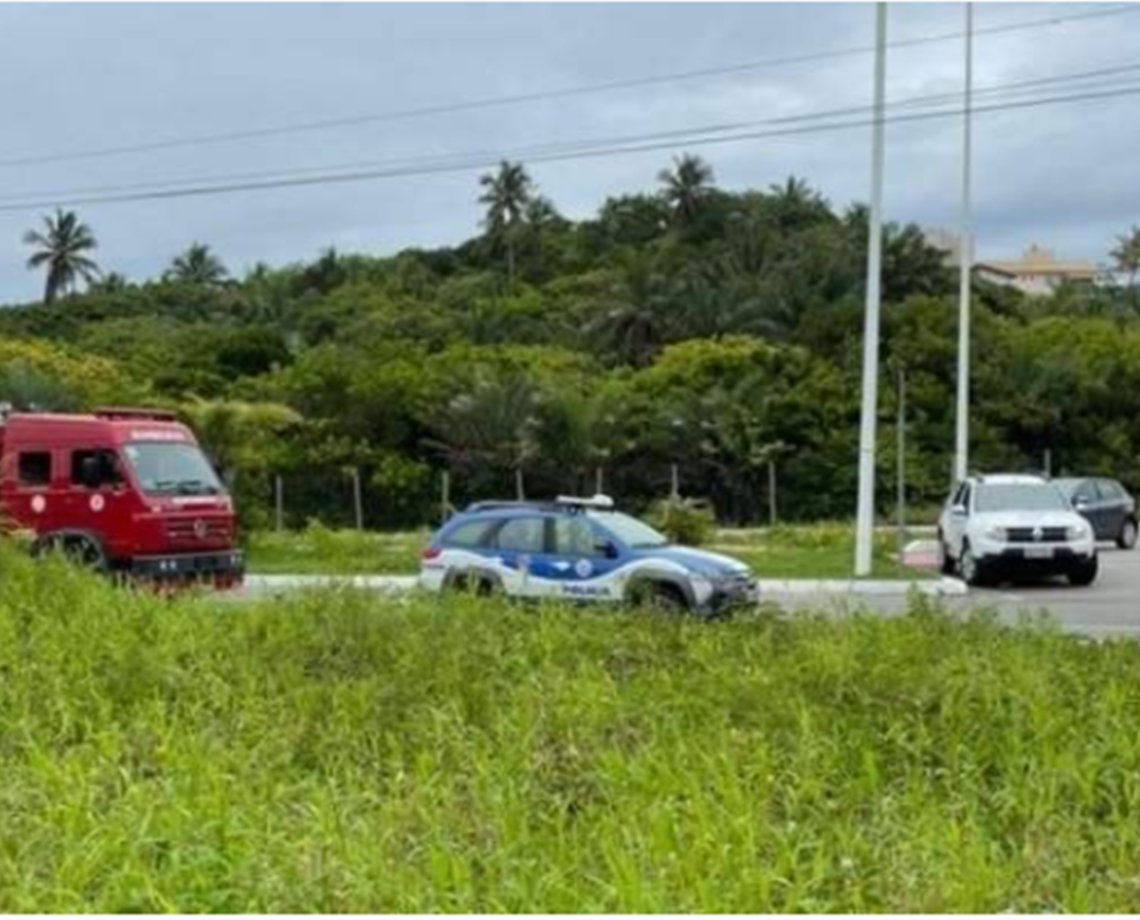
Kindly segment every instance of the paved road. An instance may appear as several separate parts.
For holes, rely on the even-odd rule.
[[[1064,629],[1097,637],[1140,636],[1140,550],[1122,551],[1103,545],[1100,555],[1100,574],[1095,584],[1087,588],[1072,588],[1063,580],[991,589],[972,589],[967,596],[943,597],[940,602],[949,610],[961,611],[982,607],[994,607],[1005,621],[1014,622],[1021,616],[1045,612],[1056,619]],[[790,610],[805,609],[831,611],[840,616],[861,609],[889,615],[905,611],[907,600],[902,596],[768,592],[762,597]],[[249,584],[234,599],[280,594],[330,581],[378,591],[401,593],[412,586],[414,578],[403,576],[363,576],[347,579],[281,575],[277,576],[252,576]]]
[[[1100,548],[1100,573],[1096,582],[1088,588],[1072,588],[1062,579],[990,589],[972,589],[967,596],[944,598],[942,602],[949,610],[960,611],[983,607],[995,608],[1004,620],[1014,622],[1021,616],[1045,612],[1056,620],[1064,629],[1097,637],[1129,635],[1140,637],[1140,550],[1124,551],[1105,545]],[[861,609],[891,614],[905,610],[906,599],[896,597],[840,598],[809,596],[769,596],[773,600],[790,609],[810,608],[830,610],[840,613]]]

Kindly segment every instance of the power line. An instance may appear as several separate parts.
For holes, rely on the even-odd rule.
[[[453,113],[589,95],[618,90],[739,74],[753,71],[860,55],[872,52],[874,45],[859,45],[825,51],[773,58],[724,66],[618,80],[552,90],[478,99],[340,118],[300,122],[263,128],[190,136],[157,141],[52,154],[31,155],[0,160],[0,168],[92,159],[245,140]],[[1062,16],[1052,16],[974,30],[974,35],[994,35],[1140,12],[1140,5],[1126,5]],[[957,31],[894,41],[887,45],[891,48],[913,47],[961,38],[965,32]]]
[[[372,160],[296,168],[153,180],[142,182],[29,192],[15,196],[0,197],[0,205],[16,204],[48,198],[55,200],[80,196],[109,196],[148,190],[174,191],[178,187],[254,180],[261,182],[316,174],[322,176],[348,171],[369,170],[399,170],[409,167],[443,169],[449,166],[466,170],[472,161],[519,159],[543,162],[547,156],[599,150],[606,152],[624,145],[667,141],[691,145],[700,144],[703,137],[766,126],[788,125],[861,114],[871,110],[867,104],[805,113],[799,113],[757,120],[701,126],[658,132],[563,141],[521,148],[466,151],[435,155],[421,154],[385,160]],[[1140,71],[1140,62],[988,85],[974,90],[977,96],[1013,96],[1059,83],[1085,83],[1083,90],[1095,85],[1108,91],[1122,88],[1106,79]],[[904,98],[887,105],[892,110],[959,101],[960,94],[955,91]]]
[[[71,206],[185,198],[284,188],[347,183],[379,179],[444,174],[494,166],[501,156],[481,160],[437,165],[412,165],[404,168],[364,170],[293,178],[270,179],[258,182],[218,184],[113,195],[78,197],[70,199],[48,198],[39,201],[0,205],[0,212],[22,211],[57,206]],[[703,137],[684,141],[685,146],[699,146],[802,135],[870,126],[874,121],[864,119],[856,121],[837,122],[793,128],[746,132],[716,137]],[[1128,97],[1140,94],[1140,84],[1116,89],[972,107],[974,115],[1060,104]],[[531,158],[531,162],[557,162],[677,148],[676,140],[554,153]],[[964,114],[960,108],[898,115],[884,119],[887,124],[909,123]]]

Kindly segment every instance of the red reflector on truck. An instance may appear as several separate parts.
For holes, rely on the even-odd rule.
[[[430,546],[424,548],[421,552],[421,559],[425,560],[429,560],[437,558],[441,554],[441,550],[439,548]]]

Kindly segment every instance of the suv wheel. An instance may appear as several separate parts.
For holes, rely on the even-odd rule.
[[[983,564],[973,553],[968,543],[964,542],[958,564],[958,569],[963,580],[970,586],[981,586],[987,583],[988,579]]]
[[[951,555],[941,533],[939,533],[938,540],[940,559],[940,572],[944,575],[954,575],[956,568],[955,561]]]
[[[1124,549],[1131,549],[1135,546],[1137,539],[1137,523],[1134,519],[1130,518],[1126,520],[1116,541],[1119,548]]]
[[[1098,558],[1094,555],[1090,560],[1080,563],[1068,573],[1068,579],[1071,585],[1078,587],[1085,587],[1091,585],[1096,578],[1098,573]]]

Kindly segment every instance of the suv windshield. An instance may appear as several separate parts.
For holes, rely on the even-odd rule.
[[[648,525],[621,512],[588,512],[588,516],[602,525],[630,549],[643,549],[664,546],[669,542],[666,537]]]
[[[153,442],[132,442],[124,447],[124,453],[132,467],[143,491],[150,494],[191,495],[219,495],[224,491],[214,470],[196,445],[185,443]]]
[[[1061,492],[1051,483],[983,483],[978,486],[974,509],[980,512],[1007,511],[1060,511],[1069,510],[1069,506]]]

